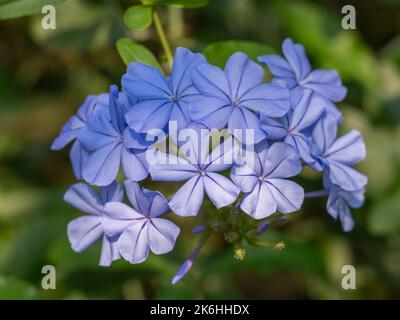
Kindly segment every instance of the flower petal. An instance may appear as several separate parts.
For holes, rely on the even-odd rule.
[[[169,100],[156,99],[152,100],[144,100],[139,102],[133,107],[125,114],[126,120],[130,128],[137,132],[141,132],[143,133],[149,131],[153,129],[163,129],[167,126],[169,121],[172,108],[172,104]]]
[[[229,120],[228,127],[231,133],[241,142],[247,144],[254,144],[258,143],[266,138],[265,134],[260,128],[260,122],[256,115],[250,111],[245,108],[238,107],[234,109]]]
[[[355,191],[364,188],[367,183],[367,177],[363,174],[348,166],[339,162],[333,161],[328,161],[329,171],[329,177],[332,182],[333,183],[339,186],[343,189],[347,191]]]
[[[159,70],[144,64],[136,62],[129,64],[127,69],[127,73],[123,76],[121,81],[123,89],[129,94],[139,99],[168,99],[171,95],[167,82]]]
[[[275,77],[284,78],[295,78],[295,75],[292,68],[285,59],[277,55],[266,55],[258,57],[258,61],[261,63],[266,64],[269,70]]]
[[[112,237],[118,236],[122,233],[133,223],[137,223],[141,221],[145,222],[145,216],[139,212],[125,204],[121,202],[110,202],[105,205],[104,210],[104,215],[102,220],[104,231],[107,236]]]
[[[195,54],[186,48],[178,47],[175,54],[174,61],[171,74],[171,84],[174,96],[178,97],[188,89],[192,84],[192,73],[193,69],[202,64],[206,62],[205,56],[199,53]]]
[[[121,162],[124,173],[126,178],[136,181],[140,181],[146,178],[148,174],[147,164],[142,162],[146,161],[144,156],[140,157],[140,154],[144,155],[146,151],[141,151],[137,152],[131,151],[125,148],[122,148],[121,158]]]
[[[230,99],[230,90],[228,82],[225,73],[219,68],[214,66],[207,63],[204,63],[194,69],[192,73],[192,78],[193,84],[197,91],[203,95],[209,97],[213,97],[228,101],[232,100]]]
[[[247,55],[241,52],[237,52],[232,55],[228,60],[225,65],[224,71],[226,75],[230,89],[230,95],[234,100],[238,99],[251,88],[261,83],[264,77],[264,73],[263,68],[256,63],[249,59]]]
[[[296,211],[300,209],[304,199],[304,190],[301,186],[294,182],[289,180],[281,179],[267,179],[268,187],[274,198],[277,204],[277,208],[280,212],[284,213],[288,213]]]
[[[232,181],[225,177],[219,174],[208,172],[204,177],[204,184],[205,190],[208,196],[215,206],[219,208],[226,206],[234,202],[237,198],[239,194],[240,190],[236,185],[232,183]]]
[[[352,130],[344,135],[338,138],[329,148],[326,152],[326,156],[329,161],[334,161],[343,163],[348,165],[352,165],[364,159],[366,155],[366,149],[362,134],[356,130]]]
[[[95,191],[89,186],[83,183],[77,183],[71,186],[70,186],[64,196],[64,201],[68,203],[82,212],[87,213],[93,215],[100,215],[104,204],[99,197]]]
[[[82,216],[72,221],[68,224],[67,233],[69,241],[73,250],[77,252],[82,252],[90,246],[95,242],[102,236],[103,232],[101,221],[101,217],[97,216]]]
[[[256,219],[262,219],[267,217],[275,213],[277,209],[277,205],[275,200],[273,196],[265,183],[258,183],[255,187],[250,193],[246,193],[243,197],[240,207],[243,211],[251,216]]]
[[[121,157],[121,152],[123,147],[121,143],[114,143],[105,146],[92,153],[89,157],[83,169],[83,176],[86,181],[92,184],[100,186],[104,186],[108,185],[114,181],[118,173],[120,165]]]
[[[345,97],[347,93],[347,89],[342,85],[340,78],[337,71],[331,70],[320,70],[318,69],[311,72],[302,83],[303,87],[311,89],[316,92],[334,102],[338,102],[342,101]]]
[[[302,166],[298,158],[297,153],[294,148],[285,143],[280,142],[276,142],[269,148],[266,154],[264,162],[263,171],[263,176],[270,178],[283,178],[295,176],[301,172]]]
[[[282,45],[282,50],[284,55],[291,67],[295,74],[298,81],[300,81],[310,73],[311,69],[310,64],[307,57],[303,46],[298,44],[294,44],[293,39],[285,39]]]
[[[137,222],[133,224],[126,230],[121,235],[118,240],[118,245],[119,251],[122,257],[130,263],[135,264],[140,263],[146,260],[149,254],[150,248],[148,243],[148,239],[147,228],[148,223]]]
[[[170,201],[169,204],[173,212],[181,216],[194,216],[198,214],[200,208],[203,201],[204,195],[204,186],[202,178],[198,174],[186,182],[175,194]]]
[[[251,110],[255,112],[259,112],[271,117],[280,117],[284,115],[289,111],[290,107],[289,99],[290,93],[288,89],[272,84],[262,84],[252,88],[243,95],[240,100],[240,106]]]
[[[171,251],[174,247],[177,238],[180,232],[180,230],[175,224],[168,220],[160,218],[152,218],[147,227],[149,245],[152,252],[156,254],[164,254]]]

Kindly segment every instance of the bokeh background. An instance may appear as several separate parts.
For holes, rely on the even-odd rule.
[[[330,1],[210,0],[209,6],[194,10],[173,7],[161,8],[160,12],[173,47],[185,46],[199,52],[212,42],[224,40],[249,40],[265,44],[279,52],[282,40],[289,36],[304,45],[314,67],[337,69],[349,90],[348,97],[340,106],[345,115],[341,133],[355,127],[364,133],[368,151],[367,159],[357,167],[369,176],[366,205],[361,209],[352,211],[357,224],[353,232],[344,235],[339,224],[326,215],[324,199],[308,200],[302,211],[291,215],[284,224],[265,233],[265,240],[285,240],[286,250],[276,251],[260,248],[247,248],[247,257],[242,261],[233,258],[233,249],[217,236],[210,239],[189,275],[175,287],[170,284],[171,278],[198,241],[190,232],[196,221],[192,219],[179,220],[183,230],[172,253],[161,256],[152,255],[145,263],[134,265],[119,260],[109,268],[97,267],[100,246],[95,246],[80,255],[70,249],[66,235],[66,224],[79,213],[62,201],[63,194],[69,185],[75,182],[68,159],[68,150],[56,153],[50,151],[50,144],[64,123],[74,112],[87,95],[106,91],[111,83],[118,83],[126,69],[114,46],[119,37],[130,37],[144,44],[160,58],[162,53],[153,28],[139,32],[129,31],[122,22],[123,11],[135,2],[127,0],[68,0],[57,5],[57,29],[45,31],[41,27],[42,14],[0,21],[0,298],[25,299],[78,299],[99,298],[146,299],[273,298],[296,299],[400,299],[400,0]],[[341,267],[347,264],[355,265],[357,272],[357,290],[341,289]],[[356,9],[357,30],[342,30],[341,25],[341,6],[352,3]],[[57,273],[57,290],[41,289],[42,265],[55,265]],[[304,187],[308,192],[320,187],[320,176],[306,172]],[[168,194],[168,187],[146,184],[159,189]]]

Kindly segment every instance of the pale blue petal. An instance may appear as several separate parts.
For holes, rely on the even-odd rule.
[[[177,238],[180,232],[180,230],[175,224],[168,220],[160,218],[153,218],[148,224],[147,230],[148,236],[149,245],[152,252],[156,254],[164,254],[171,251],[174,247]]]
[[[96,192],[89,186],[83,183],[77,183],[69,187],[69,188],[64,195],[64,201],[68,203],[74,207],[82,212],[87,213],[93,215],[100,215],[104,205]]]
[[[301,186],[294,182],[289,180],[281,179],[267,179],[268,187],[275,200],[277,204],[277,210],[283,213],[288,213],[296,211],[300,209],[304,199],[304,190]]]
[[[264,73],[263,68],[254,62],[249,59],[247,55],[241,52],[237,52],[232,55],[227,62],[224,69],[228,82],[230,89],[230,96],[235,100],[239,100],[243,94],[253,87],[261,83],[264,77]]]
[[[237,198],[239,194],[240,190],[232,181],[225,177],[219,174],[208,172],[204,177],[204,187],[206,192],[208,196],[212,202],[218,209],[222,207],[226,206],[234,202]]]
[[[73,250],[77,252],[82,252],[90,246],[95,242],[103,235],[103,231],[101,221],[101,217],[97,216],[82,216],[72,221],[68,224],[67,233],[69,241]]]
[[[198,175],[193,177],[184,184],[175,194],[170,201],[169,204],[173,212],[181,216],[193,216],[197,215],[200,209],[204,196],[204,186],[202,177]]]

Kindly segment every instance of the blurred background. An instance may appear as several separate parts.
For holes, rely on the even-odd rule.
[[[307,200],[302,211],[291,215],[284,224],[265,233],[265,240],[285,240],[286,248],[280,252],[261,248],[247,248],[246,258],[241,261],[233,258],[233,249],[217,236],[208,241],[194,267],[182,282],[174,286],[170,284],[171,278],[198,241],[190,232],[196,221],[191,218],[178,221],[183,230],[172,253],[161,256],[152,255],[145,263],[134,265],[119,260],[108,269],[97,266],[100,250],[99,244],[79,255],[71,250],[66,235],[66,223],[78,215],[75,209],[63,202],[63,195],[69,185],[75,182],[68,158],[68,149],[57,153],[50,151],[50,145],[64,123],[77,109],[88,94],[96,94],[106,91],[111,83],[118,83],[126,68],[115,48],[115,41],[121,37],[130,37],[144,44],[161,58],[162,52],[153,28],[138,32],[129,31],[123,24],[122,17],[124,10],[136,2],[131,0],[68,0],[57,5],[57,30],[41,29],[41,14],[0,21],[0,298],[23,299],[85,299],[92,298],[153,299],[266,298],[303,299],[400,299],[400,4],[399,0],[331,1],[211,0],[208,6],[193,10],[174,7],[160,8],[160,13],[173,47],[184,46],[200,52],[211,43],[224,40],[248,40],[267,45],[280,54],[280,43],[287,36],[304,45],[314,67],[337,69],[349,91],[346,100],[338,106],[345,114],[341,132],[357,127],[365,136],[368,153],[366,160],[357,167],[369,176],[366,205],[352,213],[357,223],[354,232],[342,234],[340,224],[332,220],[325,211],[325,199]],[[341,7],[350,3],[356,7],[356,30],[342,30],[341,25]],[[353,264],[357,271],[357,290],[342,290],[342,265]],[[54,265],[57,272],[57,290],[42,290],[42,265]],[[308,192],[321,187],[320,176],[305,172],[303,185]],[[168,193],[167,186],[151,185],[147,180],[144,184]],[[10,1],[0,0],[0,5]]]

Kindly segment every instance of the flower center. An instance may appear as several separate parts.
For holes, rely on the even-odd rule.
[[[265,178],[265,176],[261,175],[263,176],[259,176],[258,179],[261,183]]]
[[[180,97],[178,97],[174,95],[173,94],[170,98],[170,101],[173,102],[177,102],[179,98]]]
[[[206,174],[204,169],[200,169],[199,171],[199,175],[201,176],[205,176],[205,174]]]

